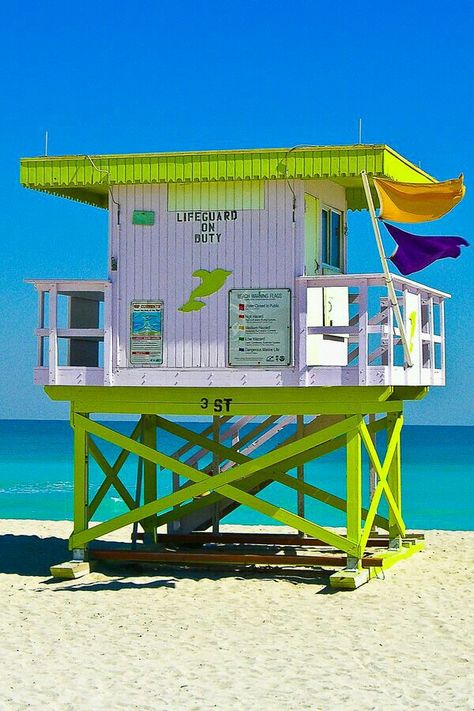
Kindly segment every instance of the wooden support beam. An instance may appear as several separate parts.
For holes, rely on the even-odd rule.
[[[359,425],[361,436],[368,454],[379,480],[377,485],[369,508],[369,513],[360,540],[360,552],[364,551],[382,494],[385,493],[389,506],[401,536],[405,536],[405,526],[398,507],[388,486],[387,481],[388,472],[398,444],[403,419],[399,416],[390,434],[383,466],[381,463],[371,438],[370,433],[363,419]]]
[[[45,387],[46,393],[54,400],[70,400],[76,412],[143,414],[156,414],[203,415],[200,399],[232,398],[231,415],[236,416],[259,415],[314,415],[315,411],[320,414],[366,414],[373,412],[402,411],[403,402],[395,402],[396,398],[392,397],[395,389],[391,386],[373,386],[365,388],[357,386],[305,388],[296,386],[283,388],[257,387],[246,388],[238,387],[225,388],[211,387],[141,387],[119,386],[111,387],[49,385]],[[417,388],[405,388],[403,399],[411,399],[410,392]]]
[[[179,459],[186,453],[195,446],[192,442],[187,442],[183,445],[171,455],[174,458]],[[212,433],[212,424],[201,431],[200,435],[206,436]],[[223,422],[232,419],[229,417],[223,417],[222,420]],[[159,425],[158,418],[156,418],[156,423],[158,427]]]
[[[281,418],[277,416],[271,416],[255,426],[244,436],[239,436],[235,441],[235,435],[239,434],[243,425],[253,420],[253,417],[241,417],[224,431],[220,430],[220,441],[232,439],[232,451],[238,451],[246,455],[260,447],[282,429],[291,418]],[[194,502],[189,506],[193,507],[187,512],[183,512],[181,506],[180,513],[171,518],[167,517],[165,521],[170,527],[170,532],[176,532],[184,527],[185,531],[196,530],[205,530],[211,524],[211,506],[214,506],[214,521],[216,514],[221,518],[239,505],[235,502],[218,495],[213,497],[212,503],[209,498],[200,506],[194,506]],[[202,446],[197,453],[184,462],[193,467],[203,456],[208,456],[210,451],[209,441],[206,437],[202,442]],[[174,435],[189,439],[189,431],[186,427],[175,428],[175,423],[170,423]],[[235,465],[235,461],[219,457],[219,471],[224,471]],[[173,491],[181,489],[178,476],[173,473]],[[167,420],[157,418],[157,422],[167,429]],[[189,486],[189,481],[181,484],[182,488]],[[264,488],[267,484],[258,484],[259,489]],[[221,425],[227,418],[220,417]],[[213,459],[218,458],[217,454],[213,451]],[[213,426],[206,430],[210,434]],[[249,440],[253,440],[247,447],[246,444]],[[244,487],[248,492],[250,487]],[[179,511],[177,506],[174,511]],[[200,436],[205,433],[201,431]]]
[[[83,424],[88,422],[87,416],[85,415],[79,419],[73,416],[74,448],[74,498],[73,507],[74,529],[73,535],[80,532],[87,530],[89,521],[88,504],[88,439],[86,430]],[[74,548],[81,549],[85,549],[85,543],[74,546]],[[78,559],[84,555],[78,554]]]
[[[213,533],[217,534],[219,531],[219,512],[217,504],[214,504],[212,511],[212,525]],[[219,416],[213,416],[213,438],[214,442],[219,443],[220,441],[220,420]],[[219,474],[221,461],[218,454],[214,452],[212,462],[212,475],[215,476]]]
[[[93,565],[88,561],[83,561],[73,560],[51,566],[50,565],[50,570],[52,577],[60,579],[76,579],[88,575],[93,569]]]
[[[215,552],[194,552],[148,551],[109,549],[96,549],[90,551],[90,558],[97,560],[118,560],[132,562],[178,563],[189,565],[196,564],[262,565],[295,566],[318,566],[337,567],[346,565],[346,557],[342,555],[325,554],[321,555],[291,555]],[[373,567],[381,567],[384,559],[376,557],[362,558],[362,567],[366,568]]]
[[[356,543],[291,513],[257,498],[242,486],[244,482],[252,480],[253,486],[258,485],[258,479],[285,478],[285,469],[296,466],[322,454],[322,450],[337,448],[350,432],[360,426],[365,438],[372,429],[377,430],[385,425],[383,420],[378,420],[368,428],[358,415],[328,426],[319,432],[308,434],[306,430],[317,429],[317,419],[305,428],[305,435],[301,440],[278,448],[273,452],[251,460],[245,455],[231,448],[204,438],[204,444],[217,455],[241,461],[235,467],[210,479],[206,474],[176,461],[153,448],[136,442],[78,414],[74,418],[86,430],[144,458],[154,465],[159,464],[173,469],[178,468],[181,474],[193,482],[178,501],[174,494],[159,501],[152,501],[130,514],[125,514],[103,524],[99,524],[88,531],[74,531],[70,545],[83,545],[104,533],[104,527],[111,531],[136,521],[140,510],[144,518],[169,508],[170,504],[177,507],[172,517],[183,516],[185,507],[201,503],[195,497],[203,494],[204,505],[211,503],[211,497],[225,497],[238,503],[246,505],[287,525],[292,525],[313,538],[324,541],[329,545],[336,546],[350,555],[360,557],[361,549]],[[401,426],[400,418],[397,418],[383,467],[378,461],[378,476],[382,471],[381,494],[388,486],[382,478],[387,476],[390,463],[396,449],[396,442]],[[185,428],[166,422],[170,429],[178,427],[180,435],[196,435]],[[397,522],[397,502],[390,502],[390,490],[388,497],[394,519]],[[314,489],[322,495],[321,499],[332,505],[331,494]],[[291,481],[306,487],[305,482],[299,482],[292,477],[288,477]],[[377,455],[369,450],[369,455],[374,461]],[[179,506],[191,498],[195,499],[184,506]],[[322,417],[318,426],[323,425],[326,418]],[[373,520],[378,515],[372,512]]]
[[[282,472],[276,472],[273,476],[273,480],[291,488],[302,491],[307,495],[317,500],[341,511],[347,511],[347,500],[305,482],[300,482],[294,477]],[[376,514],[375,519],[377,525],[384,529],[388,530],[388,520]],[[363,520],[367,518],[369,510],[361,507],[361,516]],[[341,446],[345,444],[345,440]]]
[[[398,436],[396,440],[395,452],[389,467],[387,477],[387,484],[391,492],[398,511],[401,517],[401,466],[400,437]],[[402,535],[395,511],[392,507],[389,507],[389,537],[391,541],[391,547],[395,549],[400,548],[402,544],[401,539]],[[387,435],[393,433],[398,421],[403,422],[402,415],[398,417],[391,415],[388,418]]]
[[[148,504],[154,502],[157,498],[158,494],[157,485],[157,463],[152,461],[143,456],[143,494],[144,504]],[[154,415],[142,415],[141,419],[142,425],[142,431],[141,442],[147,447],[156,451],[156,424]],[[156,532],[156,516],[150,516],[141,521],[142,525],[145,530],[149,532],[153,540],[155,540]]]
[[[377,476],[372,462],[369,459],[369,505],[373,498],[375,490],[377,483]],[[369,426],[368,427],[371,438],[375,449],[377,444],[376,437],[376,432],[374,432],[372,426],[375,421],[376,417],[374,414],[369,414],[368,419]],[[374,522],[372,526],[372,533],[375,533],[377,523],[374,518]]]
[[[297,491],[297,511],[298,515],[304,518],[305,514],[305,509],[304,492],[299,489]],[[296,433],[298,438],[304,437],[304,417],[300,415],[296,417],[296,425],[297,429]],[[297,467],[297,478],[300,483],[304,483],[304,464]],[[302,537],[303,533],[298,532]]]
[[[400,413],[396,418],[391,429],[388,433],[388,442],[386,454],[381,472],[382,476],[383,490],[389,506],[389,511],[392,515],[393,525],[397,529],[399,536],[405,536],[406,531],[404,522],[398,505],[395,499],[388,482],[388,477],[393,460],[400,445],[400,435],[403,423],[403,417]],[[362,420],[360,427],[364,430],[364,436],[366,440],[369,435],[368,428]],[[371,449],[372,453],[378,458],[376,451],[371,439],[370,438]]]
[[[348,540],[358,544],[361,536],[362,481],[361,448],[361,439],[359,430],[347,432],[346,453],[346,487],[347,509],[346,522],[347,536]],[[347,568],[351,570],[360,568],[360,556],[353,557],[348,555],[347,560]]]
[[[118,472],[129,454],[127,451],[126,456],[119,457],[120,463],[120,467],[110,466],[102,453],[91,437],[88,435],[88,448],[91,455],[104,473],[105,477],[89,506],[89,518],[93,516],[111,486],[113,486],[126,505],[131,509],[135,508],[135,502],[130,494],[119,478]]]
[[[122,450],[115,461],[111,466],[90,436],[88,438],[89,451],[105,475],[105,478],[99,487],[89,506],[89,516],[91,519],[98,507],[103,500],[111,485],[114,485],[118,494],[122,497],[124,501],[130,508],[134,508],[124,491],[128,492],[118,478],[118,474],[125,463],[130,454],[129,450]],[[134,428],[130,436],[131,440],[136,440],[140,436],[141,430],[141,422],[139,421]]]
[[[168,547],[187,546],[191,547],[195,546],[219,544],[228,545],[234,544],[257,545],[294,546],[301,547],[320,547],[328,545],[323,541],[312,537],[301,538],[298,534],[246,533],[222,532],[215,534],[211,532],[194,532],[187,534],[157,534],[157,544]],[[389,543],[389,537],[377,536],[368,540],[367,547],[374,546],[379,548],[388,547]],[[138,533],[137,540],[143,539],[143,533]]]
[[[306,436],[297,442],[286,445],[253,460],[238,465],[230,471],[222,472],[215,477],[211,477],[142,444],[133,442],[128,438],[98,423],[75,415],[92,434],[96,434],[157,464],[162,465],[196,482],[187,488],[164,497],[158,501],[148,503],[137,509],[96,525],[92,529],[74,534],[72,545],[86,542],[148,516],[153,515],[188,499],[216,489],[223,495],[264,514],[286,525],[294,527],[340,548],[349,554],[354,554],[356,549],[353,543],[341,536],[278,507],[263,501],[230,485],[258,472],[269,473],[275,468],[287,469],[292,468],[312,458],[312,450],[322,443],[328,441],[348,432],[362,422],[362,418],[356,415],[348,418],[319,432]]]
[[[158,526],[168,523],[188,515],[219,500],[226,506],[221,512],[221,518],[235,508],[237,504],[229,499],[226,504],[219,493],[211,493],[207,496],[175,507],[173,511],[160,514],[157,519]],[[294,478],[283,472],[272,471],[269,479],[267,474],[257,474],[235,485],[246,491],[261,490],[274,480],[297,490],[297,483]],[[332,506],[342,511],[346,511],[346,500],[332,495],[322,490],[303,482],[300,488],[304,493]],[[311,452],[312,461],[346,445],[346,439],[343,435],[320,445]],[[309,434],[325,426],[340,421],[339,416],[320,416],[305,426],[305,434]],[[376,514],[375,523],[384,530],[388,530],[388,520]],[[369,431],[382,429],[386,421],[385,417],[369,426]],[[283,445],[295,441],[296,435],[292,435],[281,444]],[[365,519],[367,510],[363,509],[362,514]]]

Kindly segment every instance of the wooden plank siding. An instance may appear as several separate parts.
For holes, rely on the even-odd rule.
[[[117,259],[118,270],[111,275],[114,282],[115,322],[113,328],[118,332],[118,346],[114,363],[119,369],[132,367],[129,363],[130,303],[134,300],[164,300],[164,343],[163,368],[225,368],[227,361],[227,327],[228,291],[232,288],[288,288],[294,290],[295,277],[303,274],[303,188],[301,181],[294,188],[298,193],[296,223],[292,221],[292,194],[286,181],[272,181],[265,184],[264,209],[249,208],[237,211],[237,219],[217,222],[215,232],[221,234],[219,243],[195,243],[194,237],[200,224],[195,221],[178,222],[176,218],[184,213],[168,210],[167,185],[137,185],[115,188],[114,199],[120,203],[120,227],[117,229],[117,205],[111,204],[111,255]],[[211,271],[219,267],[232,272],[220,291],[204,299],[206,306],[199,311],[184,313],[178,310],[188,299],[191,292],[200,282],[192,273],[200,268]],[[133,225],[133,210],[154,210],[156,223],[152,226]],[[301,233],[296,240],[296,231]]]

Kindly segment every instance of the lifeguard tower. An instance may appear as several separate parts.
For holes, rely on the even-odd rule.
[[[78,568],[89,558],[113,557],[160,562],[246,565],[323,566],[339,570],[330,577],[334,586],[353,587],[424,546],[420,538],[407,536],[402,514],[400,440],[404,401],[424,398],[430,386],[445,384],[443,292],[392,274],[396,303],[409,340],[410,368],[383,274],[347,274],[346,211],[368,209],[361,175],[415,183],[434,183],[435,179],[385,145],[154,154],[40,157],[21,160],[21,183],[26,187],[109,210],[108,278],[104,280],[32,280],[39,294],[38,361],[33,377],[53,400],[70,401],[74,443],[74,529],[69,542]],[[340,497],[305,480],[305,464],[341,448],[346,448],[346,497]],[[218,527],[224,516],[241,504],[295,530],[291,536],[221,533]],[[306,513],[308,497],[347,513],[345,531],[336,531],[311,520]],[[98,538],[132,523],[134,527],[133,544],[126,550],[107,550],[93,545]],[[90,521],[112,486],[123,500],[128,511],[97,524]],[[294,492],[295,510],[287,510],[265,499],[265,489],[274,481]],[[105,413],[140,416],[129,436],[94,419]],[[121,470],[130,454],[137,458],[137,482],[132,491],[120,480]],[[89,491],[88,468],[92,457],[105,475],[97,491]],[[160,430],[178,438],[174,453],[164,453],[160,448]],[[108,461],[99,443],[104,440],[120,449],[114,462]],[[201,418],[200,430],[172,419],[176,414]],[[67,322],[60,323],[61,302],[67,302]],[[379,512],[382,496],[388,504],[388,517]],[[358,249],[374,249],[371,235]],[[275,547],[263,554],[258,543]],[[362,447],[368,455],[363,467]]]

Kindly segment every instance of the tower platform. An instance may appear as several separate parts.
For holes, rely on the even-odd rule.
[[[211,564],[241,567],[260,565],[341,568],[331,579],[333,586],[354,587],[423,547],[422,541],[407,536],[401,508],[401,470],[400,447],[404,400],[421,399],[428,390],[422,387],[312,388],[126,388],[49,386],[45,390],[52,399],[71,401],[71,421],[74,431],[74,529],[69,542],[75,560],[114,559],[193,565]],[[244,506],[296,531],[292,537],[244,536],[220,533],[220,521],[238,506]],[[304,466],[341,448],[345,449],[345,498],[307,481]],[[346,525],[342,533],[309,518],[306,504],[310,498],[345,513]],[[113,487],[129,511],[97,524],[90,520]],[[96,543],[104,535],[133,524],[133,540],[128,548],[106,550]],[[94,419],[104,413],[139,416],[129,436],[119,432],[112,422],[105,424]],[[294,512],[265,498],[270,485],[276,481],[295,497]],[[126,487],[119,476],[128,456],[137,458],[135,490]],[[100,469],[104,479],[94,492],[89,489],[89,468],[93,460]],[[171,454],[160,449],[160,431],[176,438],[176,448]],[[200,416],[193,426],[169,420],[168,416]],[[116,459],[111,462],[104,454],[104,445],[118,448]],[[379,509],[383,497],[388,505],[388,517],[381,515]],[[364,493],[370,492],[367,506],[363,506]],[[169,532],[165,534],[158,532],[165,523]]]

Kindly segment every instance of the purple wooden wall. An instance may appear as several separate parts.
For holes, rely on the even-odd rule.
[[[303,181],[295,182],[294,189],[297,197],[295,219],[293,223],[293,196],[286,181],[270,181],[264,184],[264,206],[260,209],[237,209],[237,219],[218,222],[220,243],[195,243],[194,235],[200,232],[197,221],[178,221],[177,211],[168,211],[168,185],[133,185],[114,188],[114,200],[120,204],[120,227],[117,227],[117,205],[111,204],[111,255],[117,259],[118,269],[110,273],[114,286],[113,323],[114,340],[113,359],[115,367],[129,368],[129,341],[130,305],[131,300],[162,300],[164,304],[164,351],[162,368],[226,368],[228,289],[233,288],[294,288],[294,279],[303,273],[304,248]],[[201,268],[211,271],[219,267],[233,272],[222,289],[205,300],[207,305],[199,311],[184,313],[177,310],[187,300],[191,292],[200,282],[192,273]],[[151,210],[155,212],[155,223],[152,227],[132,224],[133,210]]]

